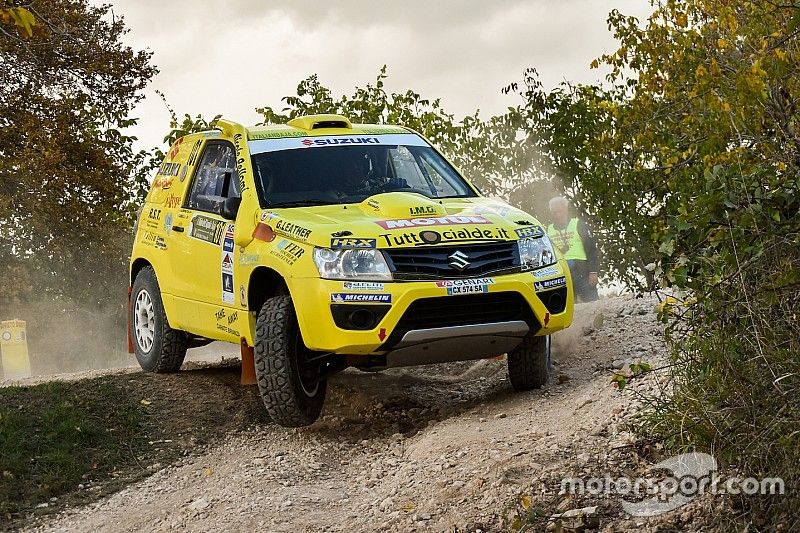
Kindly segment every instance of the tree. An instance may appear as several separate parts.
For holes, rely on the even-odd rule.
[[[39,25],[37,20],[28,8],[24,6],[14,6],[2,5],[0,8],[0,33],[9,38],[25,39],[32,37],[35,31],[39,30]]]
[[[770,1],[736,2],[725,0],[666,0],[654,2],[654,11],[645,24],[613,11],[608,20],[621,48],[598,59],[612,69],[605,89],[570,93],[580,106],[597,113],[603,126],[597,135],[583,138],[584,148],[570,147],[580,155],[578,187],[590,211],[616,230],[629,248],[636,248],[643,239],[652,244],[654,277],[662,286],[686,293],[685,303],[669,320],[669,335],[673,344],[672,395],[656,405],[645,431],[663,437],[670,446],[713,450],[720,459],[735,463],[742,474],[757,477],[779,473],[789,487],[797,485],[800,460],[800,311],[800,178],[800,6]],[[757,513],[761,529],[789,523],[797,503],[789,497],[749,498],[741,503]],[[551,137],[561,138],[568,125]]]
[[[539,145],[520,138],[522,122],[521,114],[513,108],[506,113],[483,120],[477,111],[458,120],[444,109],[439,99],[429,100],[412,90],[394,93],[387,92],[384,85],[388,69],[384,66],[380,71],[374,84],[356,88],[353,94],[338,98],[313,75],[300,82],[295,95],[287,96],[282,99],[287,106],[280,111],[266,106],[255,110],[263,115],[265,124],[279,124],[301,115],[320,113],[332,113],[343,114],[355,122],[402,125],[416,130],[431,140],[458,168],[487,194],[511,199],[526,186],[529,193],[532,182],[549,180],[548,168],[544,167]],[[523,208],[531,206],[530,199],[519,193],[515,199]]]
[[[122,19],[109,16],[110,6],[93,7],[83,0],[55,0],[48,2],[14,7],[4,6],[0,15],[0,132],[0,232],[4,237],[0,246],[0,300],[6,305],[32,297],[53,298],[67,297],[79,303],[93,306],[123,301],[125,261],[133,203],[145,182],[146,155],[132,151],[132,139],[121,131],[136,122],[128,117],[131,109],[141,98],[141,91],[156,71],[149,63],[150,53],[134,51],[120,42],[126,30]]]
[[[608,150],[606,141],[618,127],[615,111],[620,94],[618,89],[589,85],[578,85],[565,82],[548,91],[543,88],[535,69],[525,70],[523,81],[513,83],[502,90],[507,93],[518,93],[523,103],[509,109],[506,114],[492,120],[506,120],[514,125],[519,145],[514,152],[515,172],[522,178],[511,195],[512,201],[522,202],[526,199],[539,199],[533,210],[539,213],[546,212],[546,201],[557,192],[568,197],[577,213],[588,221],[596,233],[603,258],[601,269],[607,280],[618,280],[635,289],[653,288],[653,274],[646,267],[655,260],[658,246],[652,240],[652,211],[638,190],[621,190],[615,180],[615,175],[623,170],[624,161]],[[529,188],[532,184],[534,191],[547,194],[532,194]]]

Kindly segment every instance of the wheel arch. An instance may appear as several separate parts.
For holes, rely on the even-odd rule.
[[[264,266],[259,266],[253,270],[249,278],[247,295],[248,305],[248,310],[253,311],[257,313],[261,308],[266,300],[274,296],[285,294],[289,294],[288,287],[283,276],[274,269]]]
[[[131,287],[134,281],[141,270],[147,267],[151,267],[152,269],[152,264],[146,259],[140,257],[134,260],[131,266],[130,278],[129,283]]]

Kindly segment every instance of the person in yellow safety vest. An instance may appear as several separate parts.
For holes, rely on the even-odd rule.
[[[566,198],[561,196],[550,199],[549,206],[553,222],[548,226],[547,234],[568,262],[572,278],[575,296],[585,302],[599,299],[597,288],[599,263],[596,242],[588,225],[577,217],[569,218],[569,204]]]

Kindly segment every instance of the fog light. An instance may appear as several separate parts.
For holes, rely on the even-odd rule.
[[[349,314],[349,320],[352,326],[356,329],[368,329],[372,326],[374,321],[374,317],[372,312],[366,309],[359,309]]]

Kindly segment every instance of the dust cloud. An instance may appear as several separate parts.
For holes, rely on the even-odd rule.
[[[26,334],[32,375],[37,376],[89,370],[118,368],[132,365],[136,362],[127,353],[127,340],[123,310],[114,308],[106,309],[91,309],[55,303],[51,301],[42,301],[3,311],[3,320],[18,319],[26,321]]]
[[[563,362],[583,355],[580,339],[593,331],[602,329],[605,318],[604,310],[606,306],[604,302],[605,298],[601,297],[599,301],[586,303],[575,303],[573,321],[571,326],[552,335],[552,350],[554,361]]]
[[[50,301],[18,307],[12,310],[3,310],[2,320],[18,319],[26,321],[26,331],[32,376],[47,376],[96,370],[108,370],[124,368],[139,368],[135,357],[127,352],[127,335],[124,308],[93,309],[60,305]],[[188,350],[186,361],[215,362],[239,357],[239,345],[215,342],[206,346]],[[123,294],[119,300],[126,301]]]

